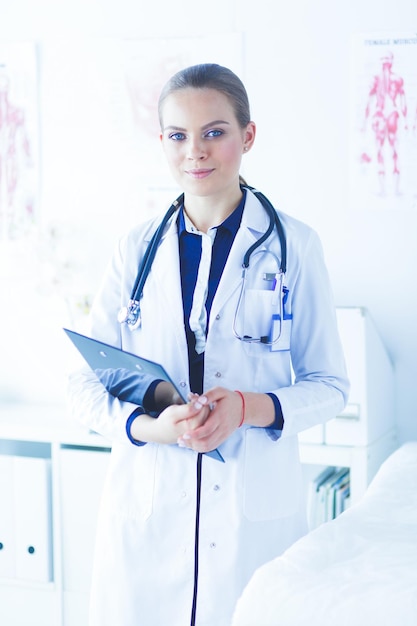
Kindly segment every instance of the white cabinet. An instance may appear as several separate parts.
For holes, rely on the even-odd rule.
[[[365,446],[376,441],[395,427],[394,396],[394,372],[392,364],[376,327],[368,311],[363,308],[338,308],[337,313],[339,330],[344,350],[351,387],[347,406],[343,412],[325,425],[325,440],[326,444]]]
[[[2,626],[56,626],[60,624],[60,604],[54,577],[52,535],[51,445],[42,443],[30,443],[18,440],[0,440],[0,622]]]
[[[99,436],[90,434],[73,423],[63,420],[64,408],[29,411],[25,409],[0,409],[0,626],[88,626],[88,600],[92,569],[96,525],[100,499],[110,454],[107,442]]]
[[[29,456],[0,455],[0,576],[12,579],[36,582],[50,582],[52,578],[51,505],[51,474],[50,459]]]
[[[346,467],[350,469],[350,503],[353,504],[361,498],[380,465],[397,446],[394,401],[394,373],[392,364],[374,323],[368,311],[361,307],[339,307],[337,311],[338,327],[346,361],[347,371],[351,386],[347,405],[343,412],[325,424],[317,426],[299,434],[301,460],[305,464],[323,466]]]
[[[343,446],[323,444],[300,443],[300,457],[303,464],[323,466],[346,467],[350,469],[350,504],[354,504],[360,500],[381,464],[398,446],[396,433],[393,429],[374,442],[366,446],[359,446],[347,445]]]
[[[0,455],[0,558],[0,577],[14,578],[16,574],[16,543],[13,529],[14,521],[13,488],[13,481],[11,480],[13,469],[13,457],[9,455]]]
[[[351,386],[347,405],[343,412],[325,424],[314,427],[300,434],[300,442],[341,446],[358,446],[363,447],[377,441],[395,428],[394,393],[394,373],[392,364],[375,325],[367,309],[360,307],[339,307],[337,311],[338,328],[345,356],[347,371]]]
[[[51,460],[47,458],[39,458],[27,456],[14,456],[13,461],[12,475],[14,510],[14,517],[13,524],[15,533],[16,563],[15,575],[17,580],[23,580],[44,583],[52,581],[52,518],[51,479]]]
[[[76,446],[64,446],[60,448],[59,459],[62,544],[62,577],[64,626],[82,626],[87,624],[89,591],[91,580],[97,517],[102,489],[110,455],[107,450]]]
[[[3,626],[61,626],[61,610],[59,594],[55,585],[51,583],[47,584],[25,583],[13,584],[9,579],[0,579],[0,624]]]

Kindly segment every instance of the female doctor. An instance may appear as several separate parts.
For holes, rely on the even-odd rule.
[[[247,93],[239,78],[226,68],[212,64],[189,67],[173,76],[162,91],[159,106],[162,145],[173,176],[185,193],[162,232],[147,280],[139,297],[139,319],[118,318],[118,310],[129,301],[139,264],[161,218],[150,220],[133,229],[118,245],[92,309],[90,336],[163,364],[178,388],[190,402],[182,405],[155,380],[132,402],[108,392],[91,370],[81,369],[70,378],[70,397],[73,415],[112,441],[111,459],[100,511],[91,599],[90,626],[229,626],[237,599],[256,568],[275,557],[307,531],[296,434],[337,415],[345,405],[348,386],[329,281],[319,240],[312,228],[281,212],[277,212],[285,238],[274,228],[250,255],[247,271],[241,270],[245,254],[268,230],[270,219],[257,194],[238,177],[242,156],[254,147],[256,128],[250,117]],[[222,461],[206,452],[219,451]]]

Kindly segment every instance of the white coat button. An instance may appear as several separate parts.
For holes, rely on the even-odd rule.
[[[182,491],[181,493],[181,497],[184,498],[188,495],[187,494],[186,491]]]
[[[216,548],[216,544],[215,542],[211,542],[210,544],[210,548],[212,549]]]
[[[220,486],[217,484],[215,484],[213,488],[214,491],[218,491],[220,490]]]
[[[221,316],[218,314],[217,314],[215,319],[218,320],[219,320]]]
[[[186,387],[186,382],[184,381],[180,381],[179,385],[183,388]]]
[[[221,372],[216,372],[215,377],[220,378],[222,376]]]

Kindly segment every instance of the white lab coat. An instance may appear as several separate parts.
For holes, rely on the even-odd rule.
[[[242,343],[234,335],[232,329],[240,289],[242,260],[246,250],[268,227],[268,217],[256,198],[248,192],[243,217],[212,304],[205,356],[204,389],[219,385],[244,391],[275,392],[280,400],[285,420],[282,436],[274,441],[266,429],[244,426],[233,433],[220,447],[225,463],[203,456],[200,514],[197,626],[229,626],[237,599],[256,568],[281,553],[306,531],[297,438],[298,432],[339,414],[347,399],[348,385],[329,282],[319,239],[311,228],[280,212],[286,233],[288,252],[288,266],[285,283],[289,290],[286,310],[294,316],[284,334],[291,337],[291,351],[271,351],[268,346]],[[91,605],[91,626],[189,626],[193,592],[196,506],[196,453],[178,446],[149,444],[138,448],[129,441],[125,432],[126,419],[136,406],[110,396],[87,368],[73,374],[69,387],[73,415],[113,441],[110,467],[106,482],[99,520]],[[177,227],[174,218],[167,228],[146,283],[141,304],[142,327],[132,332],[116,320],[119,308],[128,302],[141,256],[159,220],[140,225],[121,242],[108,269],[91,314],[91,336],[162,363],[181,389],[188,392],[188,370],[179,267]],[[255,254],[251,264],[254,272],[276,271],[271,254]],[[263,293],[251,293],[252,310],[246,318],[253,327],[254,319],[264,317]],[[278,236],[264,246],[280,257]],[[291,363],[296,381],[292,385]]]

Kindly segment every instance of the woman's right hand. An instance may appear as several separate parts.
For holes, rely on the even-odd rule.
[[[204,424],[210,412],[210,408],[207,400],[204,396],[200,396],[193,394],[187,404],[173,404],[164,409],[156,419],[145,414],[137,416],[131,425],[131,436],[138,441],[147,442],[152,442],[164,444],[173,444],[177,443],[184,433],[189,432]]]

